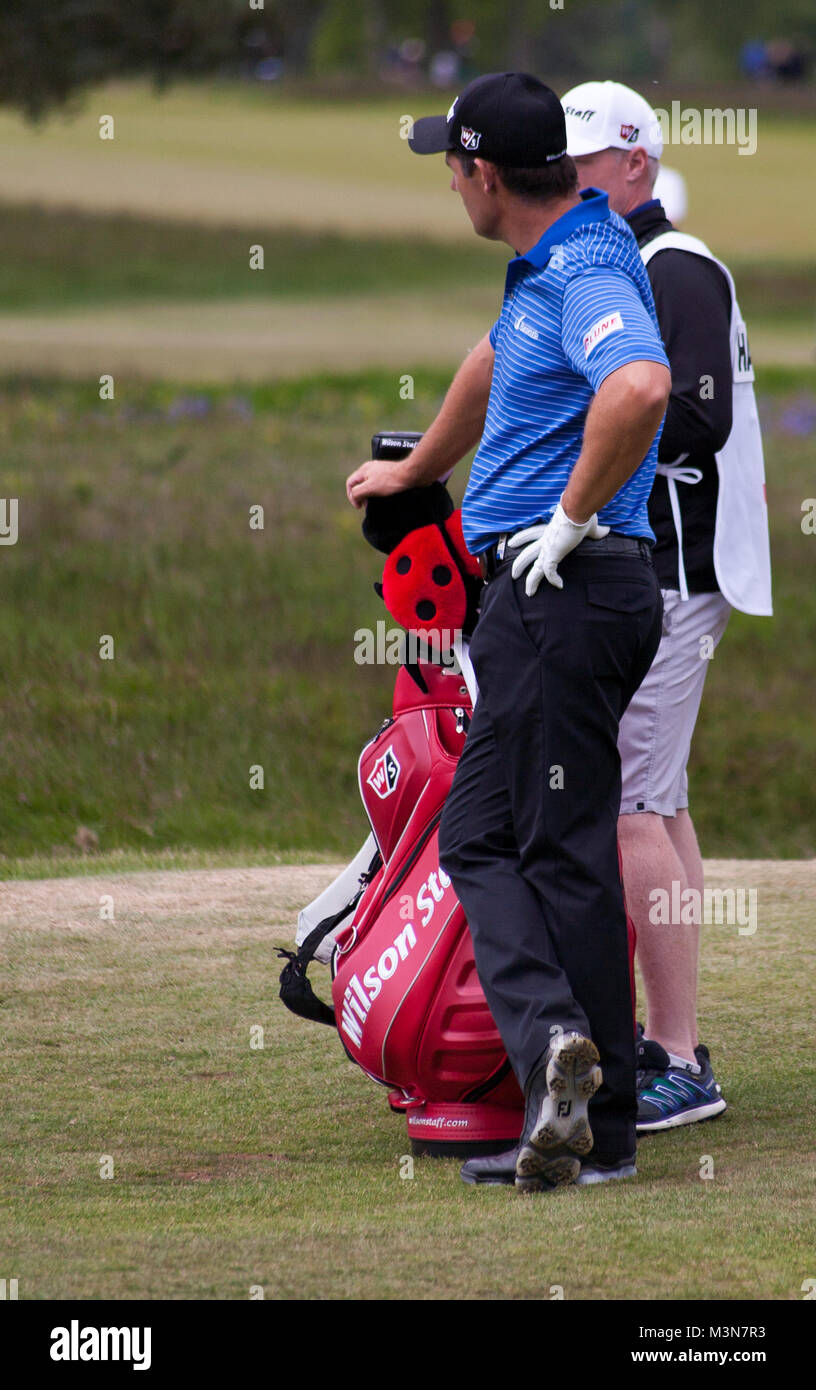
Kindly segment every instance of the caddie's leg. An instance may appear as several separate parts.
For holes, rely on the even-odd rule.
[[[702,887],[702,865],[698,878],[691,872],[676,848],[670,831],[675,819],[651,813],[621,815],[619,829],[627,906],[636,928],[638,960],[646,985],[645,1036],[658,1040],[668,1052],[693,1062],[698,1039],[696,1033],[697,983],[700,926],[698,912],[691,906],[675,920],[668,921],[663,903],[681,902],[690,902],[682,897],[688,887]]]
[[[656,658],[620,723],[619,742],[622,764],[622,794],[619,830],[627,904],[637,932],[637,954],[646,993],[646,1036],[659,1042],[669,1053],[693,1062],[697,1043],[697,985],[703,879],[702,861],[688,807],[687,761],[709,664],[729,619],[731,608],[720,593],[695,595],[684,601],[675,590],[664,593],[663,631]]]

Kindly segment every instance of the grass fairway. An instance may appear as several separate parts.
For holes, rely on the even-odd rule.
[[[363,372],[375,362],[392,370],[395,381],[419,367],[446,368],[449,375],[494,322],[501,304],[495,286],[488,282],[464,295],[457,289],[365,295],[350,302],[347,295],[270,303],[266,300],[165,303],[150,303],[59,313],[0,314],[0,372],[52,373],[69,379],[96,380],[104,371],[117,379],[155,378],[190,387],[286,380],[314,373]],[[751,350],[755,365],[812,366],[816,359],[811,323],[784,323],[777,320],[752,323]]]
[[[48,373],[88,381],[110,372],[116,379],[157,378],[190,386],[278,380],[319,372],[361,372],[374,363],[391,368],[395,380],[421,366],[446,367],[450,378],[456,366],[489,329],[501,306],[500,284],[495,280],[466,294],[450,289],[418,294],[413,289],[360,297],[350,303],[348,295],[271,302],[267,299],[146,303],[58,313],[0,314],[0,372]],[[811,335],[807,329],[785,337],[787,359],[795,364],[811,362]]]
[[[814,864],[731,862],[707,863],[707,885],[758,889],[758,926],[751,937],[724,926],[704,927],[701,997],[703,1037],[710,1041],[729,1108],[721,1119],[642,1141],[637,1181],[525,1199],[505,1190],[464,1188],[454,1160],[416,1160],[413,1179],[400,1179],[400,1158],[407,1150],[404,1122],[389,1112],[384,1094],[348,1062],[334,1033],[288,1015],[277,998],[273,942],[290,944],[295,913],[332,875],[332,866],[141,874],[6,885],[0,898],[2,936],[3,1114],[0,1259],[23,1299],[248,1298],[250,1285],[263,1285],[267,1299],[549,1299],[556,1284],[566,1299],[797,1299],[813,1270],[814,1188],[806,1097],[813,1085],[812,1007],[802,982],[812,977]],[[264,1027],[263,1050],[249,1048],[253,1024]],[[104,1155],[113,1160],[113,1177],[100,1177]],[[114,920],[100,918],[100,899],[114,910]]]
[[[227,85],[181,85],[160,98],[138,83],[94,90],[73,117],[57,116],[34,128],[13,112],[0,113],[3,198],[16,202],[36,201],[54,207],[123,212],[220,223],[227,208],[231,219],[254,230],[272,226],[339,229],[357,234],[428,235],[465,242],[471,234],[458,200],[450,194],[441,161],[413,157],[400,134],[400,118],[436,112],[448,105],[445,95],[408,93],[374,101],[298,101],[281,92]],[[740,155],[736,145],[667,145],[664,161],[684,173],[689,186],[692,230],[712,244],[725,259],[801,260],[812,257],[811,229],[816,198],[812,182],[800,176],[811,155],[813,116],[785,117],[768,112],[759,101],[756,154]],[[104,114],[115,116],[115,139],[99,139],[99,117]],[[654,89],[650,99],[667,110],[680,93]]]

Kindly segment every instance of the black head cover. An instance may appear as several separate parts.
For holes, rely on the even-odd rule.
[[[367,500],[362,529],[364,537],[377,551],[388,554],[412,531],[431,524],[444,522],[454,511],[453,501],[445,485],[438,481],[427,486],[414,488],[386,497],[372,497]]]

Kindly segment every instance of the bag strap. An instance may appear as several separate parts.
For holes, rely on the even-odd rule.
[[[333,1008],[326,1004],[316,996],[306,973],[318,947],[325,937],[338,926],[357,906],[363,894],[382,863],[380,853],[377,849],[367,869],[360,876],[358,889],[350,901],[338,911],[324,919],[310,932],[296,952],[277,947],[277,956],[288,961],[281,974],[279,996],[286,1007],[297,1016],[335,1027],[335,1013]]]

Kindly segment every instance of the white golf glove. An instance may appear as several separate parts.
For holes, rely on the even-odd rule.
[[[586,523],[575,523],[568,518],[559,500],[550,522],[527,528],[512,537],[508,543],[508,549],[524,548],[515,560],[512,569],[512,576],[515,580],[531,565],[525,586],[527,596],[534,596],[543,576],[553,586],[559,589],[563,588],[563,581],[558,573],[557,564],[585,538],[600,539],[606,536],[610,529],[608,525],[599,525],[596,512]]]

